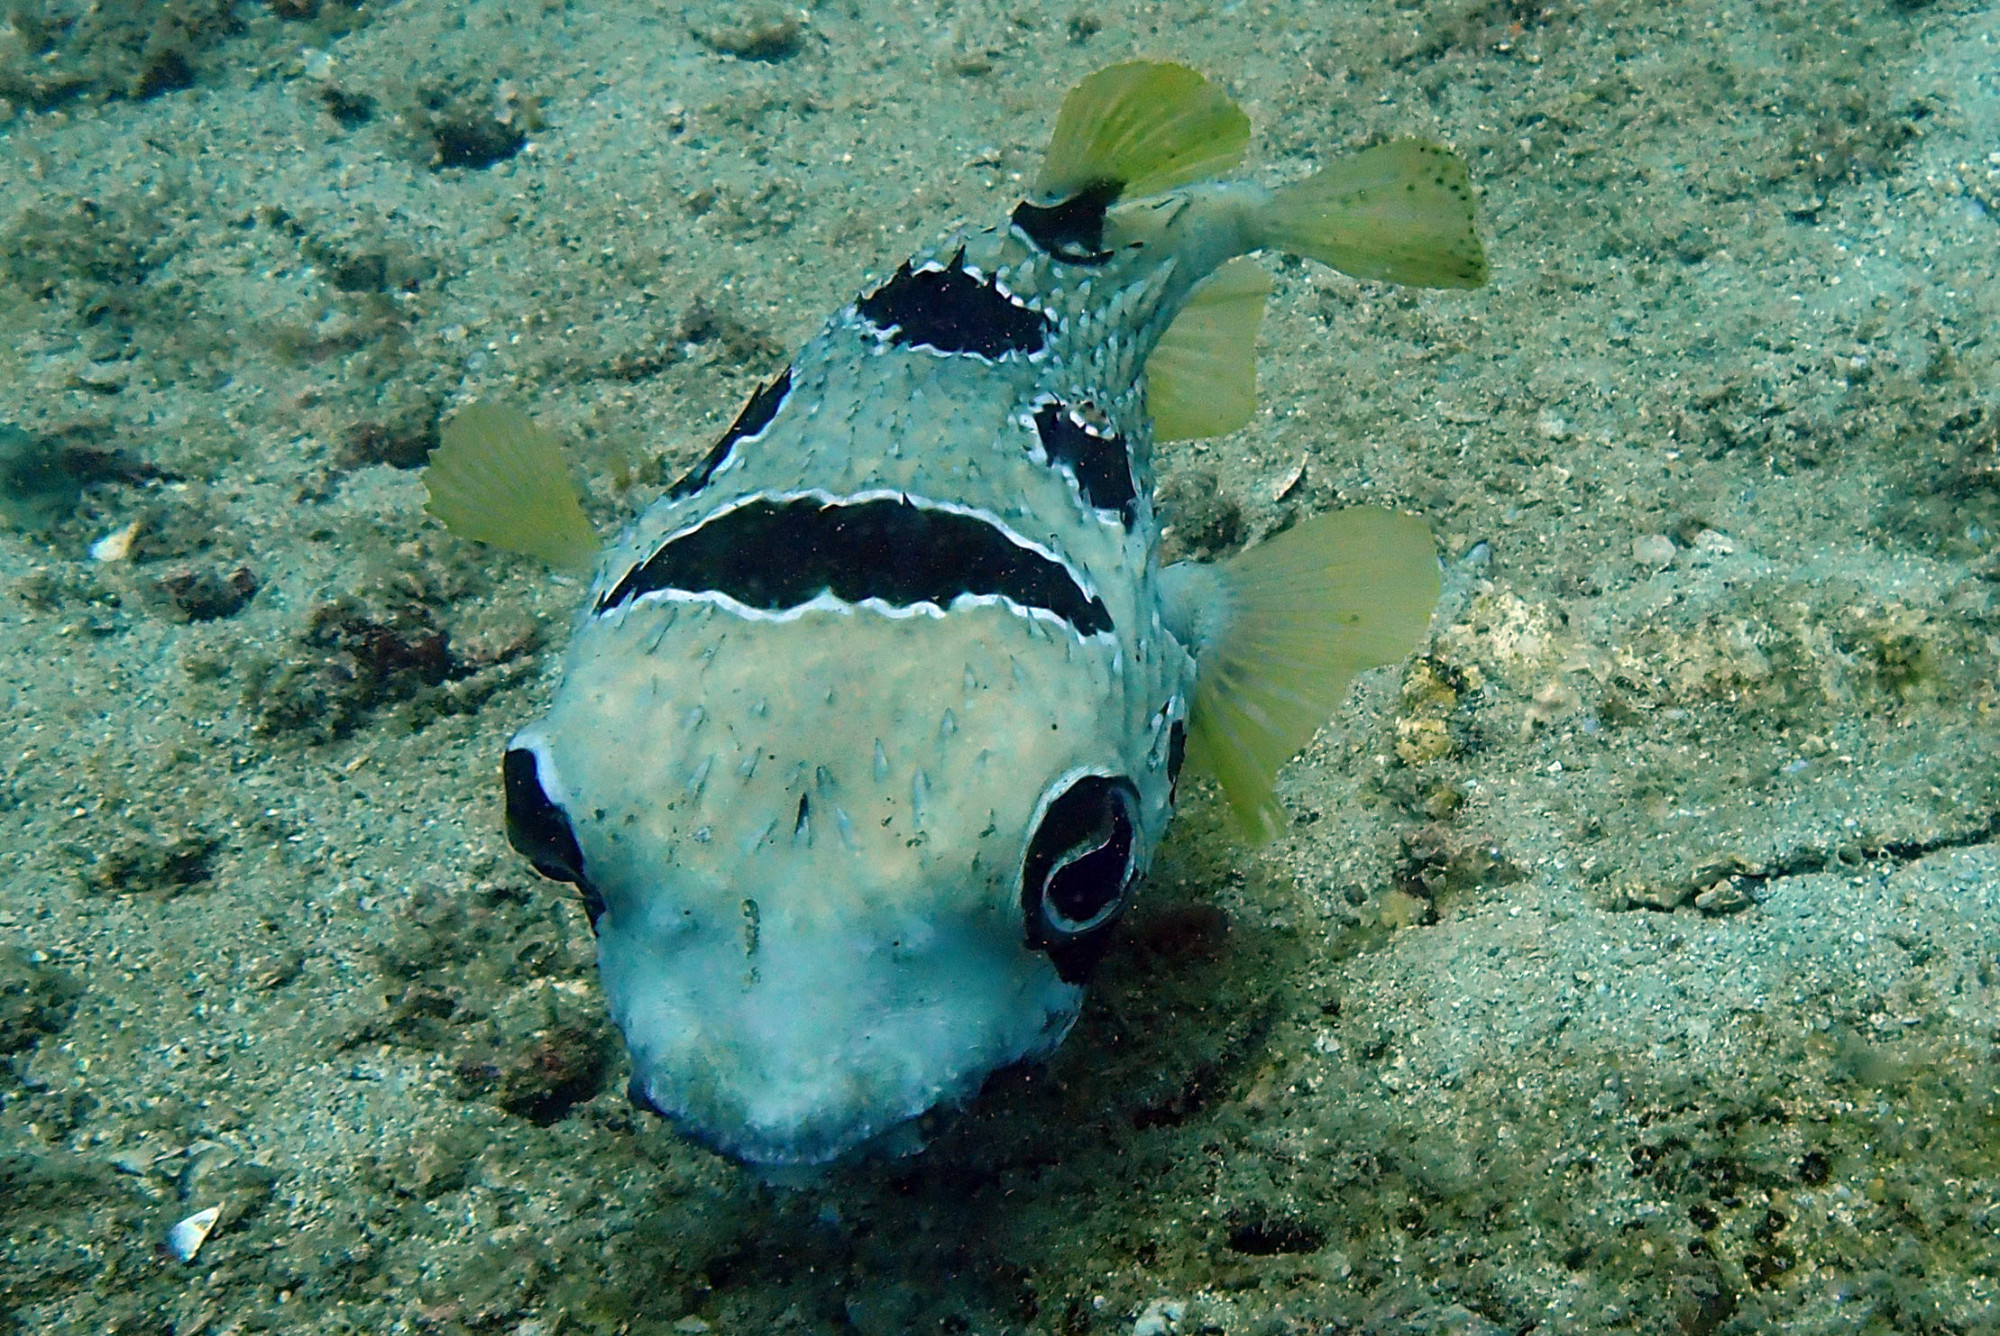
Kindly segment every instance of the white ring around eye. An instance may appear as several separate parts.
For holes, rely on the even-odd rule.
[[[1135,796],[1126,785],[1106,786],[1105,797],[1112,807],[1106,829],[1090,831],[1089,836],[1059,856],[1049,867],[1038,890],[1039,909],[1045,928],[1057,938],[1074,938],[1089,933],[1117,916],[1127,904],[1134,877],[1136,823]],[[1114,888],[1088,917],[1078,920],[1061,911],[1057,884],[1071,871]],[[1109,864],[1082,869],[1079,865],[1106,859],[1118,860],[1114,878]]]

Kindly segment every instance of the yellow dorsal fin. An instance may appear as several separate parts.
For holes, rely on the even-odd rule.
[[[1153,420],[1155,440],[1166,441],[1215,436],[1236,430],[1248,422],[1255,410],[1255,347],[1271,279],[1255,261],[1241,257],[1224,265],[1198,287],[1155,347],[1147,362],[1147,406]]]
[[[600,540],[582,510],[556,438],[518,409],[491,403],[475,403],[458,412],[444,429],[440,446],[432,452],[423,477],[429,494],[425,509],[458,536],[538,558],[561,570],[588,569]]]
[[[1276,773],[1333,713],[1350,681],[1359,671],[1399,660],[1415,648],[1425,631],[1441,584],[1432,536],[1423,520],[1373,507],[1356,507],[1314,517],[1234,558],[1217,570],[1226,606],[1221,634],[1198,652],[1198,679],[1189,721],[1187,761],[1216,778],[1242,827],[1256,838],[1268,838],[1283,830],[1286,820],[1273,792]]]
[[[1085,78],[1068,94],[1061,108],[1042,170],[1035,183],[1035,197],[1048,203],[1066,200],[1088,187],[1116,183],[1120,194],[1141,198],[1226,172],[1241,162],[1251,132],[1247,116],[1218,88],[1193,69],[1179,64],[1141,61],[1110,66]]]
[[[1336,162],[1306,180],[1277,191],[1255,218],[1259,244],[1317,260],[1356,277],[1429,287],[1478,287],[1487,280],[1487,261],[1475,228],[1474,197],[1463,161],[1440,145],[1401,139]]]

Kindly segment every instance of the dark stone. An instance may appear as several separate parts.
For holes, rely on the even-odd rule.
[[[336,466],[344,471],[376,465],[386,465],[404,471],[422,468],[439,444],[438,404],[425,397],[382,419],[355,423],[348,429],[336,458]]]
[[[34,961],[26,950],[12,946],[0,947],[0,1056],[21,1052],[37,1044],[45,1036],[57,1033],[67,1026],[85,989],[83,984],[62,970]]]
[[[745,5],[730,3],[710,8],[712,12],[692,17],[690,32],[710,50],[744,60],[766,63],[779,63],[797,55],[804,49],[805,27],[797,15],[779,4],[755,2]]]
[[[526,143],[526,133],[517,123],[497,121],[486,109],[470,99],[460,102],[433,97],[437,113],[428,118],[428,128],[433,144],[432,171],[456,168],[479,170],[513,158]]]
[[[1735,1293],[1723,1278],[1712,1259],[1695,1259],[1687,1270],[1675,1276],[1672,1285],[1674,1318],[1679,1331],[1685,1336],[1712,1336],[1737,1311],[1738,1301]]]
[[[195,73],[186,55],[178,49],[168,48],[153,53],[142,71],[134,90],[135,98],[145,100],[171,92],[192,88],[195,83]]]
[[[1796,1264],[1795,1254],[1787,1247],[1781,1245],[1770,1248],[1767,1252],[1748,1252],[1742,1257],[1745,1277],[1753,1287],[1761,1290],[1774,1288]]]
[[[443,713],[453,708],[448,697],[434,690],[446,682],[468,676],[486,664],[454,655],[447,634],[420,604],[403,604],[384,610],[369,609],[356,599],[346,598],[316,608],[297,646],[299,657],[280,662],[253,662],[248,665],[245,701],[256,713],[256,730],[267,735],[300,733],[309,741],[326,742],[349,734],[374,708],[426,696]]]
[[[459,1077],[473,1090],[490,1089],[503,1109],[544,1127],[560,1120],[601,1091],[610,1064],[605,1037],[594,1028],[572,1023],[534,1034],[524,1048],[489,1064],[470,1062],[460,1064]]]
[[[239,567],[227,576],[210,569],[187,569],[168,575],[160,581],[161,588],[179,614],[190,622],[205,622],[234,616],[248,604],[260,586],[257,577],[246,567]]]
[[[222,847],[222,840],[198,830],[188,829],[163,838],[135,837],[122,840],[96,856],[85,875],[85,881],[94,891],[125,895],[156,894],[165,898],[213,880],[215,857]]]
[[[333,119],[345,129],[357,129],[371,122],[376,112],[376,101],[371,95],[327,85],[320,90],[319,97],[322,105]]]
[[[1227,1222],[1229,1227],[1227,1245],[1231,1251],[1252,1256],[1296,1255],[1316,1252],[1325,1245],[1325,1234],[1321,1228],[1299,1217],[1272,1212],[1261,1206],[1244,1211],[1232,1212]]]

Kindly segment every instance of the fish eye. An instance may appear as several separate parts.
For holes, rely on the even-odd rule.
[[[1134,876],[1137,789],[1128,778],[1087,774],[1073,781],[1046,808],[1030,842],[1023,867],[1022,896],[1029,945],[1048,954],[1065,982],[1082,982],[1103,952],[1107,930],[1128,905]]]
[[[507,750],[502,763],[508,841],[545,877],[579,886],[593,930],[604,908],[602,900],[585,875],[583,856],[564,808],[549,796],[542,778],[542,758],[530,747],[515,747]]]

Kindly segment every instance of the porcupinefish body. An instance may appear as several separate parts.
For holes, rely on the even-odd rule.
[[[1183,66],[1137,62],[1100,71],[1069,95],[1035,191],[999,226],[953,233],[832,317],[694,469],[602,552],[548,712],[515,735],[503,762],[510,839],[543,874],[579,886],[596,933],[604,993],[633,1057],[632,1097],[711,1148],[757,1166],[812,1165],[837,1159],[972,1093],[994,1069],[1050,1053],[1076,1020],[1087,978],[1168,825],[1183,754],[1212,774],[1252,833],[1276,828],[1273,774],[1327,717],[1354,671],[1405,656],[1423,632],[1438,587],[1434,548],[1421,521],[1366,507],[1318,516],[1223,566],[1160,566],[1151,454],[1155,439],[1219,434],[1252,412],[1252,350],[1268,282],[1244,255],[1265,248],[1311,256],[1363,277],[1439,286],[1475,286],[1485,275],[1463,166],[1441,148],[1392,142],[1284,189],[1213,180],[1242,156],[1249,123],[1214,86]],[[431,467],[432,509],[457,531],[572,563],[596,545],[548,440],[508,411],[475,405],[455,420]]]

